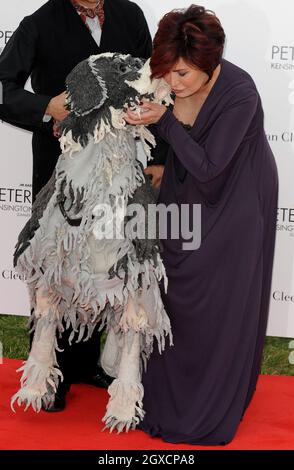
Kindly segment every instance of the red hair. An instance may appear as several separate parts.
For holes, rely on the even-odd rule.
[[[170,71],[174,64],[181,58],[190,65],[199,69],[206,73],[211,78],[214,70],[220,62],[222,56],[225,39],[225,34],[220,22],[213,12],[197,5],[191,5],[188,9],[182,10],[174,10],[164,15],[159,24],[153,43],[153,51],[150,62],[151,72],[151,77],[160,78]]]

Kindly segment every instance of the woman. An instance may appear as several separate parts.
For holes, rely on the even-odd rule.
[[[151,65],[152,77],[163,77],[170,85],[175,95],[174,109],[151,103],[144,103],[141,116],[128,110],[126,118],[128,123],[156,124],[157,133],[168,145],[168,154],[160,189],[159,202],[165,204],[201,204],[201,245],[199,249],[187,251],[183,249],[182,240],[163,239],[163,257],[169,281],[167,294],[162,293],[165,306],[171,320],[175,347],[167,349],[161,358],[155,351],[151,358],[144,379],[145,396],[144,401],[145,417],[141,428],[153,436],[161,436],[165,441],[207,445],[225,444],[231,441],[254,392],[259,372],[267,322],[274,248],[278,185],[276,164],[264,132],[262,104],[253,80],[246,72],[222,58],[225,35],[217,16],[202,7],[193,5],[186,10],[174,10],[162,17],[155,38]]]

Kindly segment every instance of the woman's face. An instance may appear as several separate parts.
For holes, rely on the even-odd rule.
[[[173,91],[178,97],[183,98],[188,97],[196,93],[200,90],[206,85],[209,78],[207,74],[199,69],[193,67],[180,58],[178,61],[167,74],[163,77],[168,84],[169,84]]]

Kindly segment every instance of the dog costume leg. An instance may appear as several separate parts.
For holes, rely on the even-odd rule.
[[[57,367],[55,348],[57,347],[56,340],[56,330],[57,324],[56,307],[51,304],[48,298],[44,293],[43,289],[39,288],[36,295],[36,319],[37,319],[35,332],[31,350],[27,360],[18,371],[22,371],[21,383],[21,387],[17,393],[11,398],[11,406],[14,412],[13,406],[16,401],[19,406],[25,404],[25,411],[31,405],[35,411],[40,412],[42,405],[42,401],[45,406],[49,406],[53,402],[55,393],[60,379],[63,380],[62,374]]]
[[[130,295],[128,302],[119,322],[120,329],[123,333],[115,343],[114,329],[110,331],[110,338],[109,347],[112,349],[108,352],[113,355],[114,349],[121,350],[114,356],[119,359],[119,364],[117,368],[117,377],[108,388],[110,398],[107,406],[107,410],[103,420],[111,432],[115,428],[119,432],[124,430],[134,429],[144,416],[143,404],[142,403],[144,392],[141,382],[140,363],[140,330],[147,325],[147,317],[145,312],[139,305],[137,309],[136,306],[134,301]],[[104,354],[107,356],[107,349]]]

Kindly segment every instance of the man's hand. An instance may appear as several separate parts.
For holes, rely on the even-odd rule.
[[[65,107],[66,103],[66,92],[64,92],[59,95],[52,98],[49,103],[46,110],[45,114],[52,116],[56,121],[61,121],[65,119],[68,116],[69,112]]]
[[[164,170],[164,165],[151,165],[144,169],[144,173],[147,175],[151,175],[152,177],[152,186],[156,188],[157,188],[160,186]]]

